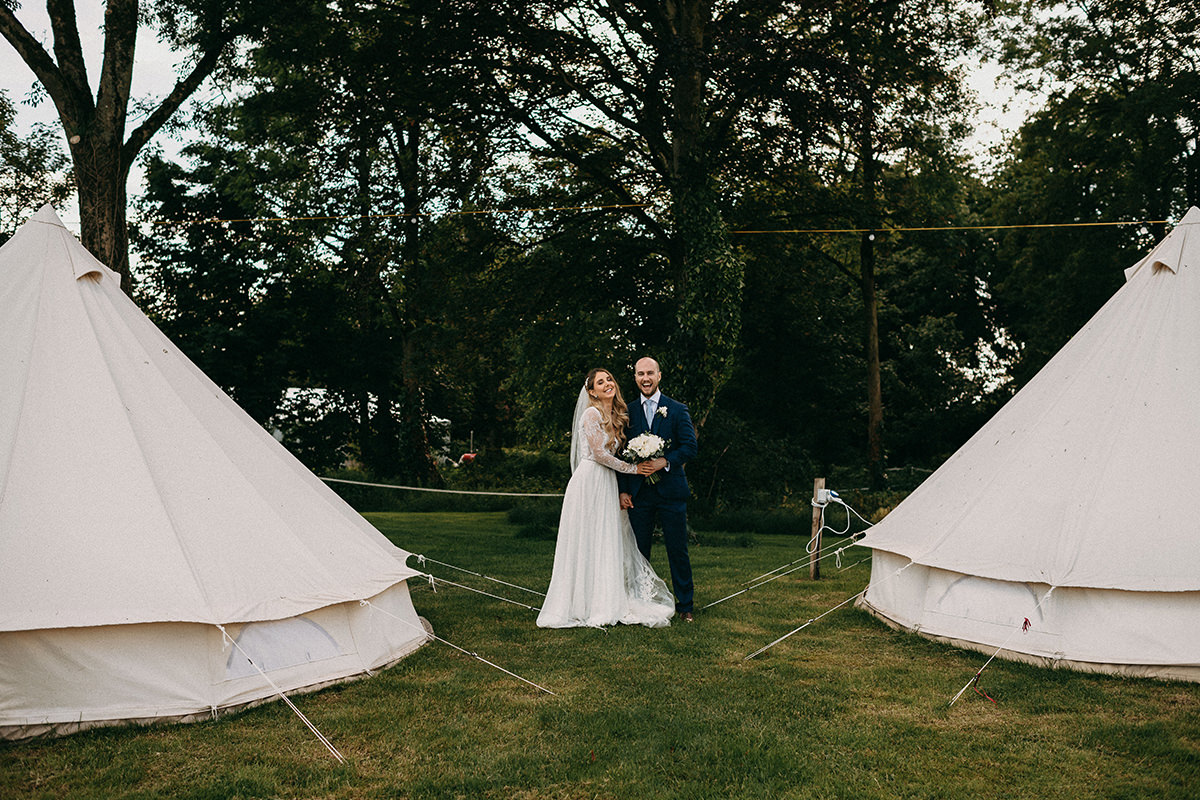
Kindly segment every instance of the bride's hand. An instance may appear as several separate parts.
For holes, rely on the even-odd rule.
[[[648,476],[652,474],[656,471],[651,461],[647,461],[638,463],[638,474],[642,476]]]

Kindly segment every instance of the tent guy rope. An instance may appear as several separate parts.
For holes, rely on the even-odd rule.
[[[275,692],[310,730],[334,757],[340,763],[345,763],[346,759],[337,749],[298,708],[284,692],[250,656],[226,630],[224,626],[219,624],[215,626],[221,631],[224,641],[237,649],[250,665],[254,667]]]
[[[813,545],[818,540],[814,537],[806,543],[804,556],[744,582],[751,585],[734,593],[703,606],[700,610],[705,610],[804,568],[812,563]],[[841,554],[847,549],[855,545],[859,537],[865,536],[866,530],[851,534],[851,541],[847,543],[841,542],[829,545],[817,551],[817,562],[834,555],[838,569],[843,569],[841,563]],[[837,535],[844,535],[849,531],[851,512],[869,526],[873,525],[833,493],[836,503],[847,508],[847,527],[841,531],[835,531],[824,523],[824,509],[830,504],[813,502],[813,505],[821,508],[821,519],[819,531],[827,530]],[[869,560],[869,557],[855,563],[851,567]]]
[[[545,598],[545,593],[526,588],[500,579],[495,578],[464,568],[434,559],[421,554],[414,554],[418,561],[423,566],[427,562],[436,564],[469,574],[535,595]]]
[[[760,577],[771,576],[757,582],[734,593],[701,607],[701,610],[705,610],[721,603],[739,596],[782,577],[786,576],[809,566],[811,562],[810,556],[806,555],[801,558],[773,570]],[[841,552],[856,543],[852,542],[848,544],[840,544],[836,547],[826,548],[827,552],[817,557],[819,561],[832,556],[836,557],[840,569]],[[850,566],[854,566],[870,560],[869,557]]]
[[[430,573],[420,573],[422,577],[427,578],[432,589],[436,592],[436,582],[443,584],[463,589],[519,606],[529,610],[540,611],[540,607],[535,607],[524,603],[491,593],[463,584],[458,583],[434,576]]]
[[[1030,626],[1028,617],[1025,617],[1023,624],[1016,626],[1014,630],[992,654],[974,675],[946,705],[951,706],[964,694],[966,690],[976,684],[984,671],[1007,646],[1018,633],[1025,633]],[[1032,610],[1036,612],[1053,593],[1055,587],[1051,586],[1042,598]]]
[[[801,625],[766,645],[744,657],[743,661],[752,659],[799,632],[805,628],[862,596],[870,589],[872,584],[870,582],[863,589],[832,608],[813,618],[809,619]],[[898,576],[915,562],[909,562],[889,576],[889,580]]]
[[[466,650],[431,632],[426,630],[422,627],[428,637],[440,642],[454,649],[525,683],[553,696],[557,696],[556,693],[498,665],[481,656],[477,653]],[[413,625],[408,621],[396,616],[366,600],[360,600],[361,604],[370,607],[373,611],[377,611],[393,618],[407,625]]]

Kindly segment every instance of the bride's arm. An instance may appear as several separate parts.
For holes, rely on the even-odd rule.
[[[632,474],[637,472],[637,465],[625,462],[615,456],[606,449],[607,435],[602,426],[599,410],[593,407],[586,410],[583,415],[583,427],[587,444],[593,459],[599,464],[622,473]]]

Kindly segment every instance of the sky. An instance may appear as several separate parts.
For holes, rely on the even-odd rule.
[[[977,94],[982,106],[976,117],[976,133],[967,146],[977,164],[986,165],[988,150],[1019,125],[1030,105],[1029,99],[1016,94],[1009,83],[1003,80],[998,65],[985,62],[970,66],[968,82]],[[35,122],[47,123],[57,129],[58,123],[53,103],[47,99],[35,107],[29,106],[26,101],[36,77],[6,41],[0,38],[0,87],[17,107],[16,132],[24,136]],[[169,92],[176,80],[179,57],[155,38],[152,31],[142,30],[136,46],[132,98],[162,98]],[[103,4],[99,2],[76,3],[79,29],[89,76],[92,80],[94,93],[101,65]],[[14,14],[48,51],[52,51],[52,35],[44,7],[33,0],[28,0]],[[151,142],[151,146],[159,146],[169,157],[181,149],[183,142],[172,140],[160,132]],[[140,193],[143,174],[136,164],[130,176],[129,192],[132,197]],[[78,225],[78,210],[73,206],[58,210],[64,222],[71,226]]]

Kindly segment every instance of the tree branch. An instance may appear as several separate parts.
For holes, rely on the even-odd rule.
[[[74,88],[49,54],[15,17],[7,5],[0,3],[0,32],[11,45],[47,91],[55,105],[64,124],[74,127],[79,123],[83,110],[79,108]]]
[[[94,110],[78,30],[75,8],[73,0],[47,0],[47,10],[53,31],[55,55],[59,69],[67,86],[73,97],[74,102],[80,104],[79,111],[81,117],[88,115]]]
[[[579,153],[565,147],[527,111],[516,104],[498,82],[494,74],[489,73],[488,78],[498,90],[497,97],[530,131],[548,145],[555,153],[600,184],[606,187],[616,195],[621,202],[636,206],[639,202],[630,194],[626,188],[612,178],[610,174],[597,172]],[[665,236],[666,232],[659,222],[649,215],[643,207],[631,208],[631,211],[659,236]]]
[[[809,252],[821,257],[824,261],[832,266],[857,285],[861,280],[861,276],[854,273],[841,262],[819,248],[811,245],[808,248]]]
[[[177,110],[183,103],[215,69],[225,48],[234,37],[232,33],[225,33],[203,55],[189,74],[179,81],[168,95],[140,126],[131,132],[123,148],[123,157],[126,164],[131,163],[143,147]]]

